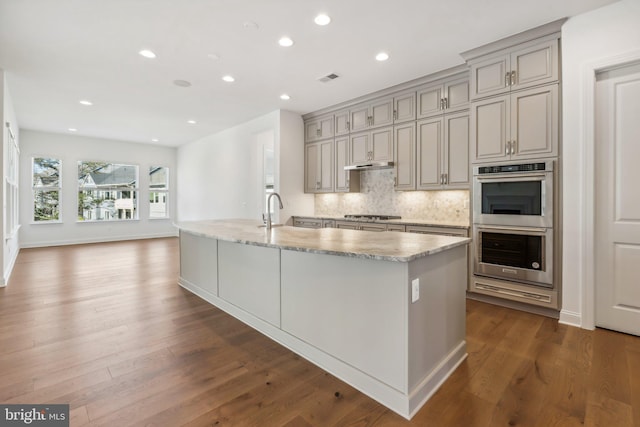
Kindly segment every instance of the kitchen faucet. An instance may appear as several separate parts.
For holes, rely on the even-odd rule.
[[[274,192],[269,195],[267,201],[267,214],[266,225],[266,229],[269,230],[272,228],[271,213],[271,208],[270,210],[271,202],[271,197],[276,196],[279,202],[279,208],[283,210],[283,204],[280,196],[278,193]]]

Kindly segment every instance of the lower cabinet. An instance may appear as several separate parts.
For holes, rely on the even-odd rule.
[[[335,220],[335,228],[356,230],[367,231],[387,231],[387,225],[383,223],[360,222],[348,221],[343,221]]]

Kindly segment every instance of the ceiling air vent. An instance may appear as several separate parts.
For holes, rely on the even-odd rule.
[[[325,82],[329,82],[339,77],[337,74],[333,73],[332,73],[318,79],[318,81],[325,83]]]

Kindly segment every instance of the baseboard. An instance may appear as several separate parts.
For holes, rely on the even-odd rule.
[[[560,311],[559,323],[577,327],[582,328],[582,317],[580,313],[564,310]]]
[[[557,310],[519,302],[491,296],[474,292],[467,291],[466,297],[470,299],[504,307],[540,315],[556,319],[560,316]]]
[[[21,248],[36,248],[45,247],[62,246],[84,244],[102,243],[119,241],[136,240],[172,237],[178,237],[178,231],[173,232],[168,232],[152,234],[136,235],[114,236],[93,238],[61,240],[40,242],[24,243],[21,242]]]
[[[0,283],[0,287],[6,287],[9,282],[11,274],[16,262],[20,249],[19,249],[17,250],[16,250],[15,254],[10,261],[8,266],[4,273],[4,275],[1,285]]]

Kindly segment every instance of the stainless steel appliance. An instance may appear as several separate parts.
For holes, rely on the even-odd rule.
[[[476,275],[491,277],[530,284],[549,288],[553,287],[553,228],[544,228],[479,225],[475,224],[474,229],[475,252],[474,257],[474,271]]]
[[[553,193],[554,185],[553,160],[544,162],[474,167],[473,186],[473,216],[475,224],[486,224],[553,228]]]

